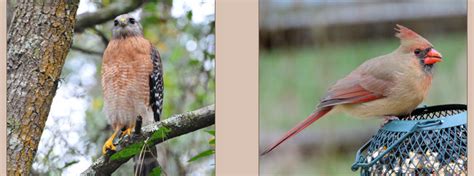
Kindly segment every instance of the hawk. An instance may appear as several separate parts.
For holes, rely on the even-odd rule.
[[[142,27],[137,20],[128,14],[118,16],[114,20],[114,25],[112,31],[112,38],[104,52],[101,75],[104,100],[104,111],[109,123],[113,127],[114,132],[106,142],[103,147],[102,151],[104,155],[110,150],[115,151],[114,139],[121,138],[126,135],[130,136],[132,131],[135,127],[137,119],[142,118],[144,125],[160,120],[163,103],[163,74],[161,58],[159,53],[152,43],[143,37]],[[155,163],[157,158],[152,158]]]

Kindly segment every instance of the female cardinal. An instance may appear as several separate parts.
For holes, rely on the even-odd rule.
[[[355,116],[364,117],[372,117],[383,116],[391,118],[398,115],[408,114],[418,106],[426,96],[432,80],[432,68],[435,63],[442,61],[442,57],[440,53],[436,51],[431,43],[413,31],[403,26],[397,24],[395,30],[397,31],[396,35],[400,40],[401,44],[396,50],[388,54],[368,60],[342,79],[329,88],[326,94],[321,100],[316,110],[303,121],[290,130],[279,140],[264,151],[262,155],[267,154],[283,142],[298,133],[330,111],[342,111]]]

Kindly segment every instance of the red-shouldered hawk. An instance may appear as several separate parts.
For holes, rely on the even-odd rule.
[[[102,74],[102,84],[104,96],[104,110],[107,118],[114,131],[113,135],[107,140],[103,147],[103,154],[106,154],[108,150],[115,150],[114,139],[123,137],[128,134],[130,136],[138,116],[142,117],[144,125],[155,121],[159,121],[162,109],[163,101],[163,75],[161,59],[158,51],[148,40],[144,38],[140,24],[130,15],[124,14],[115,18],[112,33],[112,38],[107,47],[103,55]]]

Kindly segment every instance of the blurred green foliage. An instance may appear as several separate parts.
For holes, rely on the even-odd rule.
[[[361,41],[348,43],[334,43],[321,46],[302,48],[282,48],[260,51],[259,73],[260,137],[275,135],[279,136],[301,121],[314,110],[319,100],[329,86],[335,83],[338,79],[342,78],[366,60],[381,55],[389,53],[399,46],[399,40],[395,37],[386,39]],[[443,56],[444,61],[436,65],[432,87],[427,99],[422,104],[430,105],[457,103],[466,104],[467,83],[466,58],[466,33],[453,33],[434,36],[425,36]],[[313,150],[323,150],[310,155],[304,153],[281,154],[285,152],[294,152],[294,150],[285,151],[285,145],[289,146],[296,141],[289,140],[270,156],[261,158],[261,174],[266,175],[278,174],[289,175],[346,175],[357,175],[349,169],[355,157],[355,153],[360,146],[356,146],[348,152],[339,151],[336,145]],[[335,113],[321,119],[306,129],[302,133],[315,133],[323,131],[336,135],[339,131],[372,127],[378,127],[383,120],[364,120],[351,117],[346,114]],[[260,142],[260,148],[266,147],[267,143]],[[287,161],[277,160],[281,158]]]
[[[161,174],[161,168],[159,167],[157,167],[153,169],[149,174],[151,176],[160,176]]]
[[[214,153],[215,155],[215,149],[213,148],[208,150],[207,150],[200,153],[188,160],[188,162],[192,162],[202,158],[205,158],[213,155]],[[215,147],[215,130],[205,131],[208,133],[213,137],[209,140],[208,144],[213,147],[214,145]]]

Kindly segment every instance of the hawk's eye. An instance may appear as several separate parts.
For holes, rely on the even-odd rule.
[[[118,26],[119,23],[118,20],[114,20],[114,26]]]
[[[421,52],[421,50],[420,49],[416,49],[414,52],[415,55],[419,55]]]
[[[132,24],[136,24],[134,23],[136,22],[134,18],[129,18],[129,22]]]

